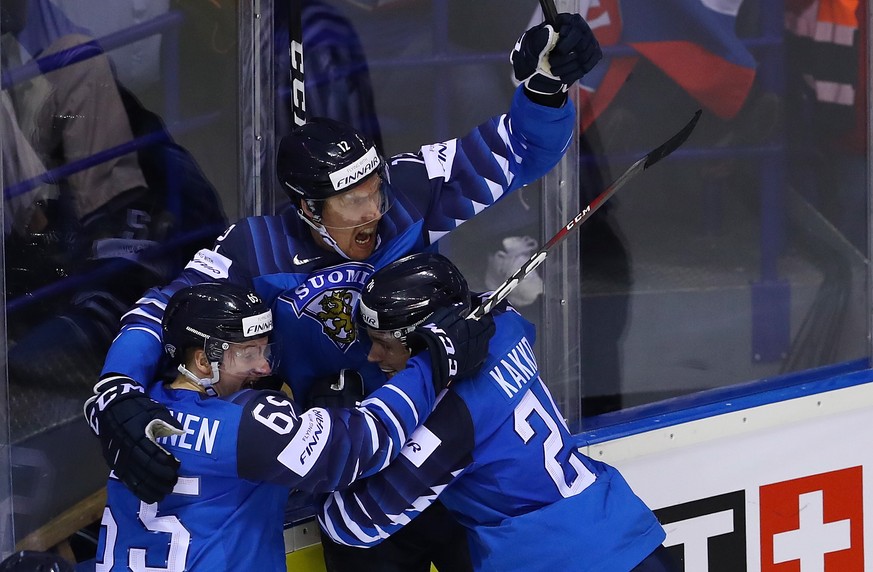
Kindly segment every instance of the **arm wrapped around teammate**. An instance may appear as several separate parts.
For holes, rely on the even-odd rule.
[[[434,389],[438,393],[450,384],[452,379],[468,376],[476,371],[485,360],[488,354],[489,342],[495,331],[494,320],[488,313],[479,320],[467,319],[468,309],[463,306],[455,306],[438,310],[429,318],[427,323],[418,327],[408,335],[407,342],[413,355],[426,349],[430,355],[433,372]]]
[[[86,401],[84,408],[86,418],[93,432],[99,437],[104,458],[117,477],[139,498],[146,503],[158,502],[173,490],[178,478],[179,461],[155,442],[159,437],[182,433],[180,425],[172,416],[167,408],[146,396],[141,387],[130,377],[109,374],[103,377],[94,387],[95,395]]]

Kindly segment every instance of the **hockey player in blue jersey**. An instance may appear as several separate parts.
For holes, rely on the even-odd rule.
[[[121,570],[237,571],[284,572],[283,510],[291,488],[314,492],[329,492],[382,469],[395,456],[409,434],[432,409],[436,394],[448,380],[428,382],[433,358],[442,356],[432,329],[421,329],[421,349],[429,350],[415,361],[428,374],[399,376],[372,393],[358,408],[314,408],[305,411],[283,392],[251,389],[255,382],[271,373],[275,351],[267,338],[273,327],[272,313],[256,294],[231,283],[202,283],[182,289],[172,296],[163,317],[163,345],[179,372],[175,379],[149,386],[149,397],[167,406],[184,430],[181,435],[161,438],[157,442],[181,461],[180,477],[171,494],[156,504],[141,501],[124,485],[110,474],[98,550],[97,572]],[[484,359],[493,323],[453,356],[458,359],[459,374]],[[449,312],[445,320],[460,319]]]
[[[533,348],[535,328],[510,307],[495,311],[496,332],[490,343],[489,356],[473,378],[454,383],[439,396],[436,409],[406,443],[399,456],[385,471],[332,494],[319,517],[322,528],[334,541],[355,546],[373,546],[395,533],[438,498],[468,531],[474,569],[482,571],[519,571],[664,572],[676,570],[662,544],[666,534],[652,512],[634,493],[615,468],[581,455],[539,372]],[[364,287],[359,304],[360,316],[373,342],[369,358],[393,379],[405,373],[410,354],[407,336],[439,309],[463,304],[470,308],[473,300],[461,272],[446,258],[437,254],[420,253],[405,257],[377,271]]]
[[[278,373],[291,384],[296,400],[305,403],[313,385],[335,377],[342,368],[359,370],[368,394],[386,381],[383,373],[366,359],[370,342],[358,335],[352,316],[362,286],[374,271],[405,255],[429,248],[442,236],[513,191],[538,179],[561,159],[573,134],[576,113],[566,97],[567,87],[588,72],[601,57],[600,47],[587,24],[578,15],[560,14],[558,30],[542,23],[521,36],[511,54],[514,76],[521,82],[507,114],[492,118],[460,138],[421,147],[417,152],[400,154],[385,161],[371,142],[347,125],[326,119],[313,119],[282,140],[277,153],[277,175],[292,200],[291,208],[275,216],[250,217],[239,221],[218,238],[212,250],[200,250],[178,278],[163,288],[150,289],[122,319],[121,330],[109,351],[93,398],[85,406],[85,416],[101,441],[103,455],[116,476],[146,503],[157,501],[173,489],[178,474],[178,461],[151,441],[157,436],[176,432],[178,424],[164,407],[142,392],[157,376],[161,351],[160,320],[170,295],[188,285],[206,281],[227,281],[254,289],[273,310],[276,337],[282,352]],[[403,562],[413,551],[433,559],[431,547],[420,548],[421,537],[435,538],[429,530],[403,545],[383,544],[394,552],[367,561],[368,570],[429,570],[428,561],[411,566]],[[469,568],[467,550],[451,537],[447,544],[459,550],[454,570]],[[364,557],[357,553],[339,557],[353,563]],[[327,568],[339,572],[345,565],[334,561]],[[430,522],[426,513],[417,526]],[[449,547],[437,550],[449,556]],[[446,529],[438,521],[434,529]]]
[[[385,381],[384,375],[366,360],[370,342],[358,336],[351,316],[362,286],[375,270],[407,254],[427,249],[444,235],[511,192],[541,177],[561,159],[573,134],[575,112],[566,95],[567,87],[588,72],[600,58],[601,50],[588,25],[578,15],[560,14],[558,30],[540,23],[523,34],[510,54],[515,76],[521,82],[507,114],[490,119],[463,137],[421,147],[418,152],[396,155],[386,162],[367,139],[346,125],[325,119],[314,119],[282,140],[277,155],[277,174],[292,200],[292,207],[279,215],[247,217],[228,228],[211,249],[198,252],[179,277],[163,288],[150,289],[121,320],[121,330],[109,350],[94,396],[85,406],[85,417],[101,441],[103,456],[118,478],[145,502],[154,502],[172,490],[177,476],[177,461],[151,441],[157,435],[177,431],[177,422],[142,391],[157,378],[162,350],[160,323],[167,301],[180,288],[204,281],[229,281],[255,290],[274,311],[276,341],[283,342],[279,373],[290,382],[296,399],[304,403],[311,385],[346,368],[360,369],[368,393]]]

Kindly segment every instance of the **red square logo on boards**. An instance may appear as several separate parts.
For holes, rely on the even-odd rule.
[[[859,466],[763,486],[760,490],[761,572],[799,572],[809,570],[828,572],[864,572],[863,529],[863,494],[862,467]]]

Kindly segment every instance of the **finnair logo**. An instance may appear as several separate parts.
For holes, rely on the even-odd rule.
[[[270,310],[258,315],[244,318],[242,322],[244,336],[247,337],[262,335],[271,331],[273,325],[272,312]]]
[[[331,418],[325,409],[313,408],[305,412],[300,419],[301,423],[283,451],[276,457],[279,462],[301,477],[306,476],[311,469],[315,466],[330,439],[331,425]]]
[[[359,301],[359,307],[360,315],[365,324],[366,324],[370,327],[377,329],[379,328],[379,324],[378,315],[375,311],[367,307],[363,302],[364,301]]]
[[[317,409],[313,409],[312,414],[315,422],[314,427],[310,427],[311,431],[307,435],[308,437],[305,442],[305,449],[300,453],[299,462],[301,466],[305,465],[308,458],[313,455],[316,446],[318,446],[325,429],[325,418],[322,410]]]
[[[375,171],[379,164],[380,159],[374,146],[363,156],[352,164],[329,175],[334,190],[340,190],[357,183]]]

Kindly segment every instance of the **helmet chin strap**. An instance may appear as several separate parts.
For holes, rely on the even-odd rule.
[[[213,386],[218,383],[219,373],[218,367],[220,363],[216,362],[211,362],[212,370],[213,373],[211,378],[199,378],[192,372],[186,368],[184,364],[180,364],[178,367],[178,371],[184,376],[203,388],[209,396],[213,397],[218,396],[218,394]]]
[[[304,213],[302,209],[298,208],[297,213],[298,215],[304,222],[318,233],[324,241],[328,245],[341,256],[349,261],[350,258],[339,246],[336,242],[329,234],[323,225],[314,221]]]
[[[302,209],[298,208],[297,211],[298,216],[309,226],[317,232],[324,241],[327,244],[341,256],[348,260],[352,259],[347,255],[330,235],[325,227],[321,224],[313,220],[304,213]],[[377,234],[376,239],[376,249],[381,245],[381,239]]]

